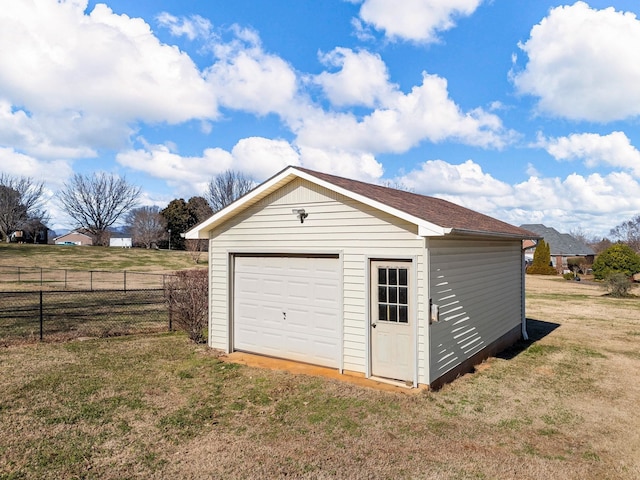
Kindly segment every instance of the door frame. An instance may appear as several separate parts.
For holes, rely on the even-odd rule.
[[[386,261],[393,262],[406,262],[411,264],[411,284],[414,288],[410,289],[411,314],[413,341],[411,342],[413,374],[413,387],[418,387],[418,287],[418,278],[417,274],[418,266],[418,261],[417,256],[395,256],[391,255],[379,256],[372,256],[365,256],[365,275],[366,279],[365,292],[365,300],[366,304],[365,313],[365,324],[366,356],[367,360],[366,365],[366,378],[375,378],[372,372],[373,353],[372,342],[372,303],[371,292],[372,288],[371,281],[372,267],[372,262]],[[393,382],[393,380],[383,379],[385,381]]]

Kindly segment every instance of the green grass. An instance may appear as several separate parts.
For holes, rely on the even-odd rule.
[[[97,270],[167,271],[191,268],[195,266],[189,252],[132,248],[128,249],[105,247],[42,245],[14,244],[0,243],[0,266],[23,266],[58,269]],[[206,266],[207,255],[203,253],[199,262],[199,266]]]

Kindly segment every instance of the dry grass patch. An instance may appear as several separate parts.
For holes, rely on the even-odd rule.
[[[184,336],[173,334],[3,348],[0,355],[0,478],[276,478],[581,479],[640,479],[640,421],[636,411],[640,400],[640,358],[631,354],[640,338],[639,303],[611,300],[590,286],[528,277],[531,340],[486,362],[473,374],[465,375],[439,391],[408,395],[374,390],[334,380],[221,363],[210,350],[189,343]]]

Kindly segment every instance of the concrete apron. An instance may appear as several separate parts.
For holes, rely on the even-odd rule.
[[[428,389],[427,387],[412,388],[395,382],[386,382],[382,380],[367,378],[362,373],[346,371],[342,374],[336,369],[307,364],[293,361],[240,352],[233,352],[233,353],[221,355],[219,359],[225,362],[241,364],[254,367],[287,372],[294,374],[299,374],[329,378],[369,388],[390,392],[394,392],[408,394],[416,394]]]

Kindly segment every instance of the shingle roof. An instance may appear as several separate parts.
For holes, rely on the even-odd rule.
[[[572,256],[595,255],[595,251],[569,234],[564,234],[559,232],[552,227],[548,227],[542,224],[525,224],[520,227],[535,233],[544,238],[545,242],[549,243],[551,255]]]
[[[425,196],[405,191],[362,182],[315,171],[300,167],[289,166],[281,171],[229,205],[194,227],[185,234],[187,239],[208,238],[207,232],[218,226],[285,185],[295,178],[300,178],[336,192],[390,214],[404,219],[417,225],[419,236],[439,236],[451,234],[490,236],[498,236],[515,239],[538,239],[539,235],[526,230],[439,198]]]
[[[299,167],[293,167],[296,169],[324,181],[384,204],[413,216],[444,228],[450,228],[461,233],[480,233],[528,238],[536,238],[540,236],[525,229],[507,223],[439,198],[431,197],[336,176]]]

